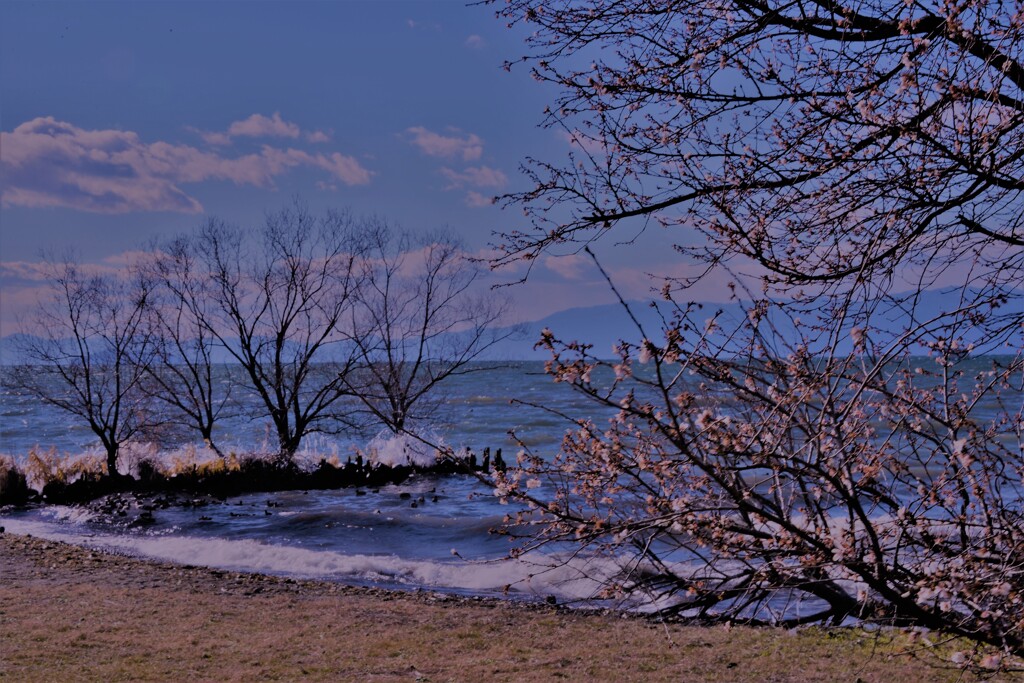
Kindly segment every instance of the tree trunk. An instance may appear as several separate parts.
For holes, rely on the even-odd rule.
[[[206,445],[218,455],[222,460],[226,460],[226,456],[216,444],[212,437],[212,427],[203,427],[201,430],[201,435]]]
[[[301,440],[300,434],[297,429],[293,435],[286,432],[279,432],[278,438],[279,440],[279,449],[277,457],[280,465],[289,465],[293,462],[294,456],[300,446]]]
[[[106,444],[106,467],[108,476],[116,478],[119,474],[117,467],[119,444],[115,442]]]

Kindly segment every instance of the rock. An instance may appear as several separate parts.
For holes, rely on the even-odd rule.
[[[151,511],[143,511],[136,519],[132,521],[130,525],[131,527],[148,526],[154,524],[156,521]]]

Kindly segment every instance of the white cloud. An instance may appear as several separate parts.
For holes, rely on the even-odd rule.
[[[459,172],[443,166],[439,171],[451,183],[444,189],[458,189],[466,186],[484,188],[502,188],[507,182],[507,177],[502,171],[485,166],[478,167],[468,167]]]
[[[264,145],[259,152],[233,157],[184,145],[160,141],[144,143],[135,132],[118,130],[87,130],[46,116],[23,123],[9,133],[0,133],[3,156],[0,160],[0,177],[4,187],[3,206],[48,207],[58,206],[99,213],[123,213],[137,211],[167,211],[193,213],[203,210],[201,204],[182,189],[182,185],[207,181],[229,181],[239,185],[273,187],[274,179],[293,168],[303,166],[317,168],[347,185],[361,185],[370,182],[372,174],[354,158],[337,152],[313,154],[293,148],[282,149]]]
[[[303,131],[297,124],[284,120],[279,112],[275,112],[272,116],[268,117],[258,113],[252,115],[247,118],[231,122],[225,131],[207,131],[191,127],[186,127],[190,131],[199,135],[208,145],[217,146],[228,146],[237,138],[256,138],[260,139],[277,138],[297,139],[303,136],[307,142],[316,143],[322,143],[329,142],[332,138],[332,132],[323,130]]]
[[[45,262],[8,261],[0,263],[0,282],[7,288],[17,284],[24,285],[31,283],[44,283],[50,281],[50,273]]]
[[[562,277],[563,279],[577,281],[584,279],[588,275],[593,275],[596,271],[591,260],[580,254],[567,254],[558,256],[549,256],[544,259],[544,266],[550,271]]]
[[[437,22],[426,22],[409,19],[405,22],[410,29],[417,30],[438,31],[442,30],[442,25]]]
[[[305,137],[308,142],[315,143],[325,143],[331,141],[332,137],[332,133],[322,130],[317,130],[315,131],[307,132]]]
[[[190,127],[187,129],[196,133],[201,137],[203,141],[210,145],[217,146],[225,146],[231,144],[231,139],[228,134],[221,132],[216,132],[204,131]]]
[[[40,333],[40,331],[29,326],[40,302],[53,296],[56,292],[54,288],[54,265],[46,262],[7,261],[0,263],[0,337],[16,332]],[[141,252],[129,251],[108,256],[98,263],[81,262],[76,265],[77,270],[85,277],[120,275],[125,273],[124,265],[137,262]]]
[[[246,119],[231,123],[227,130],[227,135],[231,137],[251,137],[262,138],[273,137],[298,138],[300,134],[300,129],[298,125],[283,120],[279,112],[275,112],[270,118],[259,114],[254,114]]]
[[[494,197],[490,196],[487,196],[475,191],[468,191],[464,200],[467,205],[474,208],[478,208],[490,206],[494,205]]]
[[[410,142],[427,155],[446,159],[460,158],[464,161],[475,161],[481,158],[483,151],[483,140],[475,134],[465,134],[457,128],[448,128],[449,135],[443,135],[429,130],[423,127],[412,127],[405,130],[411,137]]]

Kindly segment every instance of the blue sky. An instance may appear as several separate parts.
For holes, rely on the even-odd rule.
[[[462,236],[471,252],[486,251],[494,231],[522,227],[520,212],[487,203],[493,195],[526,188],[518,166],[528,154],[558,161],[570,148],[564,134],[537,127],[555,90],[532,80],[525,68],[502,69],[503,63],[524,53],[523,32],[507,28],[490,7],[425,1],[411,2],[272,2],[0,3],[0,160],[3,183],[0,235],[0,336],[16,331],[15,320],[42,291],[35,266],[44,250],[76,248],[85,262],[113,265],[154,238],[191,230],[211,214],[242,225],[258,225],[263,215],[297,195],[314,208],[349,207],[359,214],[378,214],[415,231],[447,226]],[[585,258],[572,254],[535,266],[528,285],[512,290],[520,319],[537,319],[561,309],[607,302],[611,296]],[[603,244],[603,257],[629,296],[643,296],[651,284],[645,273],[681,267],[662,234],[651,234],[629,250]]]

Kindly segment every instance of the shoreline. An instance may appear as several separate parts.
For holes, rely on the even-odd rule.
[[[563,609],[539,603],[421,591],[409,592],[149,561],[37,538],[1,533],[0,550],[0,680],[23,681],[195,680],[454,681],[487,680],[690,681],[819,681],[958,680],[961,673],[934,656],[935,650],[904,634],[867,633],[857,629],[785,631],[781,629],[665,624],[629,615]],[[988,680],[1022,680],[1019,675]]]

